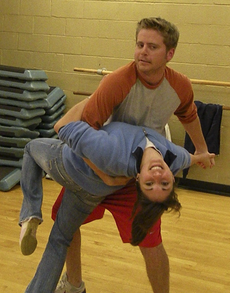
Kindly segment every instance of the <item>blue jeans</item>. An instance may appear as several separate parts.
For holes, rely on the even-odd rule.
[[[42,185],[43,170],[53,178],[56,182],[65,187],[65,191],[62,202],[52,229],[49,238],[47,245],[34,277],[28,286],[25,292],[30,293],[52,293],[55,289],[59,280],[65,261],[67,249],[71,242],[75,231],[80,227],[83,222],[93,210],[106,196],[97,196],[89,194],[73,181],[66,172],[63,165],[62,154],[63,143],[56,139],[40,138],[42,139],[35,139],[26,145],[24,152],[21,180],[21,186],[24,197],[20,214],[19,224],[29,218],[38,218],[42,221],[42,214],[41,210],[43,194]]]

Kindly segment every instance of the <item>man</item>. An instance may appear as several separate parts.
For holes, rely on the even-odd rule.
[[[62,126],[70,122],[80,119],[99,129],[111,114],[113,121],[121,121],[132,124],[148,126],[163,134],[165,125],[172,114],[176,115],[193,141],[197,153],[207,153],[207,147],[201,129],[199,120],[193,100],[193,93],[190,81],[183,75],[167,67],[166,64],[173,58],[178,41],[179,33],[176,27],[163,19],[159,18],[149,18],[140,20],[137,26],[136,35],[136,46],[134,56],[135,61],[115,71],[104,78],[89,100],[85,100],[79,105],[74,106],[55,126],[56,132]],[[160,232],[160,219],[153,228],[155,233],[148,234],[139,246],[145,260],[147,273],[153,292],[158,293],[169,293],[169,261],[162,243]],[[108,208],[115,218],[123,242],[129,242],[131,232],[130,213],[136,198],[135,188],[130,186],[106,198],[92,214],[89,220],[94,220],[103,217],[103,209]],[[74,292],[81,293],[86,291],[82,280],[80,258],[80,231],[76,231],[73,243],[69,249],[66,262],[67,268],[67,274],[63,276],[62,282],[55,293]],[[116,201],[116,208],[112,209]],[[120,203],[120,214],[119,211],[119,201]],[[126,210],[122,209],[126,205]]]

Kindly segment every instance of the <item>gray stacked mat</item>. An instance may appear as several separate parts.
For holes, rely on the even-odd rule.
[[[38,126],[41,121],[41,116],[45,114],[44,106],[44,102],[43,100],[47,97],[47,93],[50,88],[46,81],[47,77],[46,73],[42,70],[28,69],[16,67],[0,65],[0,125],[24,127],[34,130]],[[35,107],[31,108],[31,107],[34,102],[36,102]],[[30,106],[28,108],[26,102],[30,102]],[[40,103],[37,102],[40,100]]]
[[[24,149],[25,145],[31,140],[40,136],[47,137],[54,137],[53,125],[61,116],[65,108],[63,104],[66,97],[61,89],[49,86],[46,82],[48,78],[44,71],[35,69],[28,69],[16,67],[0,65],[0,190],[5,191],[9,190],[19,182],[20,178]],[[44,120],[41,118],[44,116]]]
[[[5,166],[9,166],[19,168],[21,168],[22,164],[22,160],[24,147],[28,141],[29,142],[32,139],[36,138],[39,136],[39,132],[34,130],[31,130],[27,128],[15,126],[1,125],[0,123],[0,150],[1,148],[0,155],[0,169],[1,173],[0,180],[2,180],[2,169],[6,168],[5,167]]]
[[[50,89],[45,100],[47,104],[44,108],[45,110],[45,114],[41,117],[42,121],[35,130],[39,131],[41,137],[56,138],[58,137],[56,133],[53,128],[55,124],[63,115],[66,107],[64,103],[66,99],[66,96],[62,90],[58,87],[50,87]]]
[[[12,188],[20,181],[21,174],[21,170],[22,169],[13,167],[5,166],[3,167],[5,168],[1,167],[1,172],[0,189],[2,191],[8,191]]]

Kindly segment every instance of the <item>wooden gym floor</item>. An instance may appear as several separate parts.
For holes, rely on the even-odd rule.
[[[171,272],[171,288],[170,293],[230,293],[230,197],[197,192],[179,189],[178,194],[183,207],[180,218],[174,214],[164,214],[162,221],[162,233],[164,246],[169,256]],[[91,223],[81,228],[82,234],[82,256],[83,276],[88,293],[152,293],[145,271],[144,262],[138,248],[127,244],[122,244],[112,217],[107,211],[103,220]],[[44,249],[52,224],[50,216],[52,206],[61,188],[58,184],[50,180],[44,179],[44,190],[43,213],[44,222],[37,231],[38,247],[32,256],[24,256],[20,253],[18,242],[20,229],[17,223],[22,199],[22,195],[19,184],[8,192],[0,192],[0,223],[0,292],[9,293],[23,293],[26,287],[33,276]]]

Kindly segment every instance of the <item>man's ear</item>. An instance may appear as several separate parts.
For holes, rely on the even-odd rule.
[[[175,53],[175,48],[171,48],[167,53],[166,59],[168,63],[171,59],[172,59]]]

